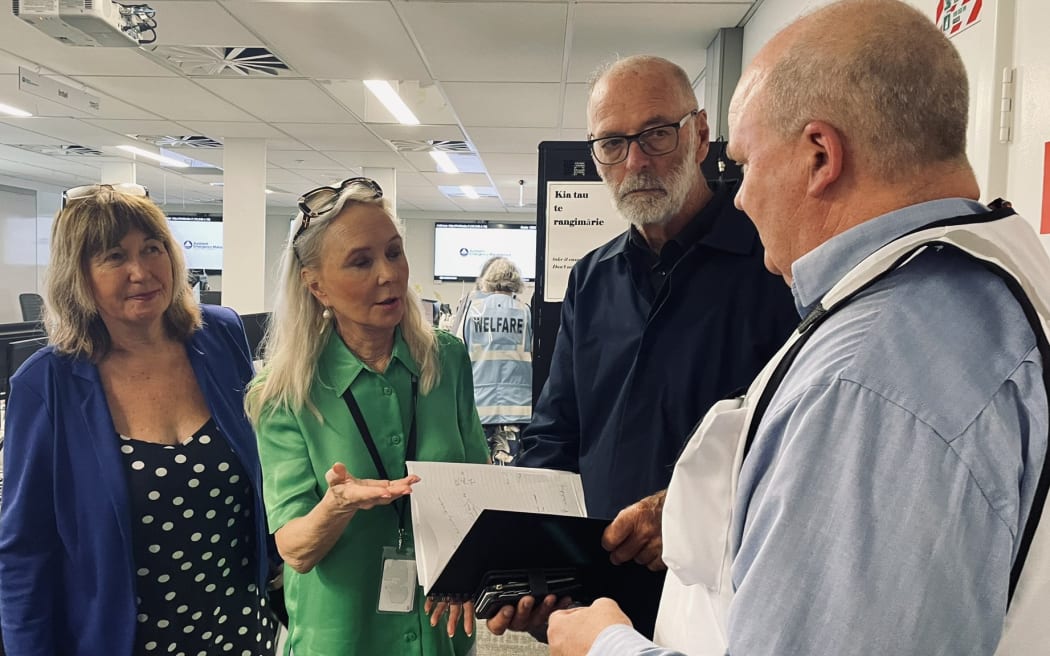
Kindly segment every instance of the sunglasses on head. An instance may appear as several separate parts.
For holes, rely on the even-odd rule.
[[[103,190],[107,190],[134,196],[149,198],[149,190],[144,186],[133,183],[119,183],[115,184],[98,184],[78,186],[65,190],[62,195],[62,208],[65,208],[70,202],[94,196]]]
[[[372,199],[377,199],[383,197],[383,192],[378,183],[368,177],[352,177],[344,180],[335,186],[320,186],[305,193],[298,199],[298,207],[303,215],[303,219],[292,240],[293,244],[309,226],[312,219],[327,213],[337,206],[343,191],[350,187],[359,186],[372,193]]]

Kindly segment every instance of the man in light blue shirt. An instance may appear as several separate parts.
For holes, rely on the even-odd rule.
[[[1003,280],[957,250],[930,248],[869,287],[817,329],[774,393],[741,469],[731,527],[733,596],[725,626],[726,653],[736,656],[911,654],[926,656],[995,653],[1003,631],[1011,574],[1046,455],[1048,427],[1047,393],[1035,331]],[[800,316],[807,316],[827,291],[870,254],[897,238],[937,221],[969,215],[976,221],[994,218],[978,201],[979,187],[966,159],[967,79],[958,53],[926,16],[896,0],[845,0],[798,20],[771,40],[744,73],[730,109],[730,156],[745,165],[746,174],[736,202],[756,223],[766,249],[766,265],[790,282]],[[614,602],[602,599],[589,608],[558,612],[551,617],[549,634],[552,655],[672,655],[634,632]],[[664,513],[665,544],[673,520]]]

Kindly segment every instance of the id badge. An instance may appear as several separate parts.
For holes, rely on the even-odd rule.
[[[416,563],[414,559],[414,552],[410,549],[399,550],[394,547],[384,547],[382,557],[382,575],[378,601],[377,613],[408,613],[413,611],[416,597],[417,583]]]

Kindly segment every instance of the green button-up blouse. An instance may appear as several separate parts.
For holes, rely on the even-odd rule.
[[[309,410],[264,412],[257,431],[264,478],[264,496],[271,533],[293,519],[309,513],[326,491],[325,473],[335,462],[343,462],[355,478],[379,478],[376,468],[341,394],[351,386],[390,478],[404,477],[408,433],[412,417],[412,378],[420,373],[398,328],[390,363],[383,374],[368,369],[334,332],[320,358],[310,397],[323,418],[322,422]],[[468,652],[473,642],[460,627],[452,640],[447,636],[443,622],[432,628],[423,610],[423,589],[418,587],[415,611],[407,614],[377,614],[383,547],[396,545],[398,530],[397,513],[393,505],[357,512],[331,551],[306,575],[285,569],[285,597],[290,617],[289,645],[297,656],[461,656]],[[418,394],[416,460],[479,463],[488,460],[488,450],[475,407],[469,357],[462,343],[447,332],[438,332],[441,380],[428,395]],[[411,539],[411,514],[406,507],[406,524]]]

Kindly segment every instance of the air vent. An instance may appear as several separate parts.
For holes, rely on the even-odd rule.
[[[288,66],[273,53],[262,47],[163,46],[146,47],[144,50],[187,75],[194,77],[287,77],[296,75]]]
[[[389,143],[394,146],[397,151],[402,152],[426,152],[434,150],[442,151],[451,153],[466,154],[474,153],[471,147],[465,141],[447,140],[389,140]]]
[[[203,136],[179,136],[157,135],[129,135],[134,138],[140,140],[153,144],[160,147],[171,148],[199,148],[208,149],[223,148],[222,143],[209,137]]]
[[[18,148],[46,155],[65,156],[79,156],[96,157],[105,155],[102,151],[89,147],[78,145],[37,145],[15,144],[11,146]]]

